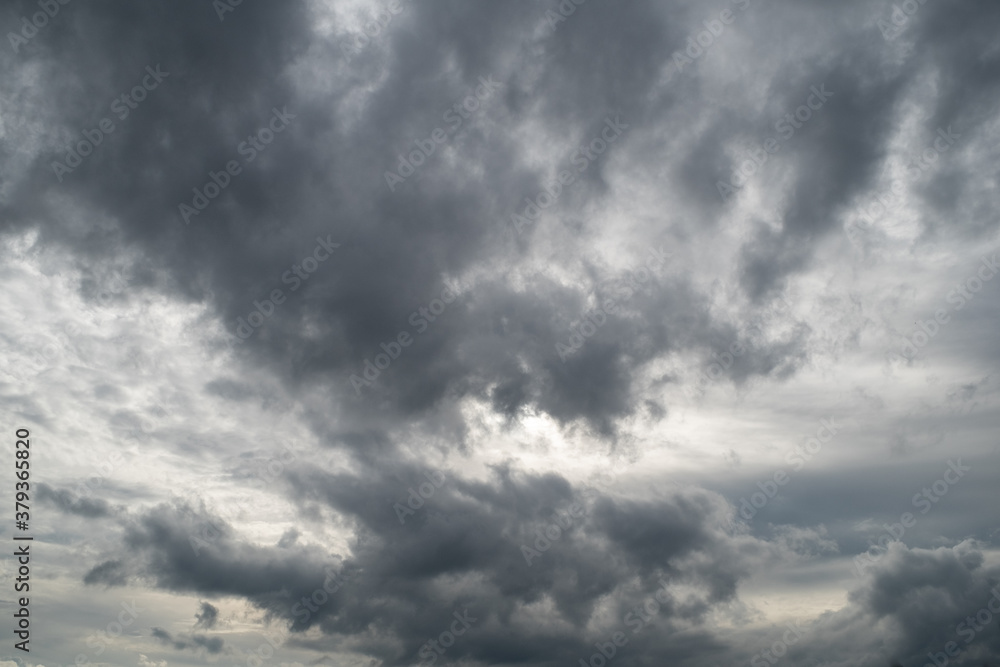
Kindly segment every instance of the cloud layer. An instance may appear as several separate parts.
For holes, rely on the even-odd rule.
[[[0,8],[9,48],[0,51],[0,238],[3,242],[0,404],[11,428],[29,428],[37,442],[35,532],[51,587],[38,594],[39,658],[3,654],[18,664],[216,664],[508,664],[853,665],[993,664],[1000,661],[995,513],[997,398],[997,105],[1000,100],[1000,8],[994,3],[721,1],[364,2],[352,0],[185,3],[67,2],[33,25],[42,3],[15,0]],[[122,604],[143,610],[115,632]]]

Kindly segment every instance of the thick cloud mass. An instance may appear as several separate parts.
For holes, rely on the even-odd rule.
[[[0,237],[2,252],[0,403],[9,430],[31,430],[32,524],[38,556],[32,655],[1,654],[20,665],[87,664],[583,665],[912,667],[1000,663],[1000,559],[995,504],[998,475],[997,295],[1000,6],[996,2],[719,0],[522,0],[38,1],[0,2]]]

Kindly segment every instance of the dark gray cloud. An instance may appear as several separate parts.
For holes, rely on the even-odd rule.
[[[851,592],[851,608],[823,618],[816,625],[813,639],[805,650],[828,659],[860,649],[901,664],[921,664],[932,659],[929,655],[943,653],[958,664],[993,664],[1000,647],[995,613],[988,610],[990,606],[1000,610],[1000,570],[986,563],[982,549],[973,542],[964,542],[950,548],[910,549],[899,543],[892,546],[885,558],[869,571],[863,585]],[[870,631],[859,634],[857,644],[848,648],[840,644],[844,633],[856,631],[865,626],[878,629],[877,634]],[[991,618],[985,623],[975,620],[984,608]]]
[[[55,489],[47,484],[43,483],[38,484],[37,499],[53,506],[66,513],[89,518],[109,517],[115,513],[115,509],[103,499],[99,498],[80,497],[65,489]]]
[[[591,614],[612,600],[607,633],[644,618],[631,610],[666,582],[691,590],[683,599],[664,603],[654,623],[673,632],[702,622],[713,607],[733,601],[737,583],[749,573],[749,562],[783,557],[779,549],[745,538],[728,538],[721,530],[727,507],[720,497],[699,492],[638,504],[576,491],[557,475],[533,477],[502,468],[488,485],[445,477],[436,493],[415,511],[400,511],[382,499],[429,482],[413,470],[399,470],[400,479],[295,474],[289,484],[304,491],[300,500],[314,498],[355,519],[358,531],[350,558],[300,546],[281,548],[255,547],[241,541],[224,522],[182,506],[162,506],[129,522],[124,536],[131,576],[150,577],[165,590],[243,597],[291,630],[291,641],[318,646],[294,637],[314,625],[336,640],[328,646],[344,648],[362,627],[377,629],[366,650],[395,665],[411,661],[424,642],[446,629],[452,612],[468,608],[479,619],[477,628],[462,643],[461,654],[487,663],[506,659],[497,642],[511,631],[521,634],[545,664],[588,652]],[[552,614],[568,625],[515,631],[518,610],[546,599],[553,600]],[[87,575],[89,583],[110,583],[101,573],[120,570],[120,564],[109,560]],[[641,584],[636,590],[621,584],[635,576]],[[176,648],[191,647],[193,639],[175,640]],[[651,649],[660,642],[641,638]],[[207,535],[205,526],[219,528]],[[419,615],[404,613],[419,608]]]
[[[107,586],[118,586],[126,584],[126,571],[123,563],[119,560],[107,560],[89,570],[83,580],[86,585],[103,584]]]
[[[179,651],[188,649],[195,651],[202,649],[209,654],[218,654],[224,651],[225,645],[225,641],[218,637],[209,637],[205,635],[193,633],[182,638],[176,637],[162,628],[155,627],[151,629],[151,634],[154,638],[167,645]]]
[[[194,627],[198,627],[206,629],[212,629],[217,624],[219,612],[218,609],[208,602],[202,602],[200,612],[196,615],[197,621]]]
[[[999,6],[995,3],[738,0],[466,2],[244,1],[219,15],[219,2],[69,2],[30,32],[38,1],[16,0],[0,6],[0,26],[22,35],[0,51],[0,236],[2,251],[0,405],[14,424],[29,423],[44,457],[31,490],[66,598],[146,592],[174,600],[143,622],[144,634],[123,636],[103,659],[200,664],[249,652],[259,639],[245,628],[281,632],[275,661],[411,664],[464,613],[477,619],[436,661],[480,664],[578,665],[619,630],[627,636],[615,664],[759,664],[793,619],[805,630],[781,660],[803,665],[918,665],[954,637],[962,616],[982,609],[998,579],[991,491],[996,487],[996,286],[979,271],[995,249]],[[975,467],[859,574],[853,563],[961,456]],[[853,424],[801,470],[791,470],[785,452],[804,445],[830,414]],[[998,661],[996,623],[977,631],[956,664]],[[856,236],[843,232],[887,192],[899,202]],[[905,168],[933,145],[941,130],[958,138],[915,176]],[[718,184],[765,154],[768,159],[724,198]],[[767,500],[746,526],[731,518],[755,492]],[[922,330],[927,341],[915,355],[893,361],[891,353]],[[790,484],[768,494],[775,473],[792,471]],[[48,662],[67,663],[75,653],[61,645]],[[69,149],[97,143],[78,163]],[[63,638],[89,635],[76,620]],[[650,252],[670,258],[648,271]]]
[[[51,70],[52,79],[84,88],[91,103],[46,120],[75,136],[100,118],[99,99],[111,100],[151,63],[171,73],[82,166],[57,184],[49,166],[59,151],[45,151],[9,198],[9,229],[46,210],[44,200],[30,193],[39,189],[65,192],[110,211],[120,227],[100,244],[86,228],[48,227],[45,237],[86,248],[93,260],[109,257],[120,247],[155,248],[160,261],[137,272],[135,282],[178,292],[188,299],[209,299],[230,331],[276,288],[289,298],[243,348],[292,381],[334,381],[346,400],[354,393],[342,377],[356,373],[401,331],[415,332],[409,315],[442,293],[442,275],[459,276],[481,262],[517,262],[516,249],[503,242],[497,225],[543,188],[548,177],[520,166],[517,144],[495,130],[514,127],[524,114],[582,144],[600,133],[607,115],[623,114],[636,128],[654,111],[643,107],[676,43],[659,28],[668,22],[662,8],[644,2],[613,9],[598,3],[581,9],[537,46],[539,57],[520,52],[518,37],[545,25],[543,6],[527,5],[519,12],[497,12],[441,1],[407,11],[408,31],[433,26],[434,46],[393,25],[382,43],[389,78],[366,98],[366,113],[345,130],[330,119],[376,72],[363,54],[352,72],[337,62],[329,72],[335,92],[322,102],[293,89],[289,76],[309,44],[306,7],[298,2],[277,9],[248,5],[218,26],[209,8],[136,12],[100,2],[74,14],[73,32],[31,54],[32,62]],[[569,365],[556,361],[555,344],[565,333],[546,322],[555,311],[573,319],[581,297],[594,290],[561,289],[539,274],[529,292],[511,292],[505,282],[470,281],[459,300],[369,389],[376,401],[358,401],[358,408],[417,413],[494,383],[499,408],[538,407],[562,421],[585,420],[604,434],[613,431],[613,421],[628,415],[633,373],[646,361],[688,344],[714,325],[699,315],[701,298],[679,285],[663,284],[659,302],[633,303],[636,315],[601,333],[611,340],[589,347]],[[456,186],[451,161],[433,155],[414,181],[393,194],[380,176],[424,133],[442,123],[443,100],[461,100],[486,74],[504,82],[500,96],[466,121],[447,148],[490,174],[488,190],[470,183]],[[267,124],[273,106],[296,114],[289,127],[188,226],[179,221],[178,205],[237,153],[241,137]],[[328,235],[342,248],[293,293],[282,277]],[[572,215],[604,192],[602,155],[559,205],[559,216]],[[543,75],[529,79],[506,63],[513,57],[535,62]],[[316,319],[325,335],[322,345],[301,335],[304,318]],[[427,77],[454,57],[463,67],[446,80]],[[514,324],[500,334],[477,330],[475,323],[506,319]],[[316,190],[316,173],[333,174],[338,186]],[[654,321],[659,308],[671,313],[678,332]],[[269,47],[235,55],[235,43],[264,42]],[[466,38],[472,24],[488,27],[487,33],[473,44]],[[121,167],[135,159],[162,166],[138,171]],[[597,40],[621,56],[607,59],[603,50],[582,47]],[[101,33],[129,33],[130,39],[99,40]],[[518,369],[517,356],[527,353],[530,374]],[[108,181],[107,172],[128,171],[126,178]],[[73,51],[74,66],[56,68]],[[601,383],[580,382],[583,375],[605,378]],[[369,271],[370,266],[392,267],[392,271]],[[638,322],[657,330],[634,330]]]

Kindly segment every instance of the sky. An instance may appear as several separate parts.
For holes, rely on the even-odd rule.
[[[9,470],[0,495],[14,514],[16,460],[29,460],[27,525],[0,521],[0,539],[30,548],[28,588],[18,593],[16,547],[1,561],[0,667],[395,666],[661,667],[931,667],[1000,665],[1000,385],[998,381],[1000,4],[986,0],[620,0],[144,0],[2,0],[0,7],[0,415]],[[15,626],[20,608],[29,609],[28,631]]]

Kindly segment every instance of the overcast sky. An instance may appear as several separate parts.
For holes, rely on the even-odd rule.
[[[14,558],[3,560],[0,667],[244,665],[630,667],[907,667],[1000,664],[1000,346],[999,342],[1000,5],[994,0],[384,0],[5,0],[0,3],[0,418],[11,463],[16,429],[31,430],[31,653],[14,649]],[[9,471],[0,492],[12,512],[15,479]]]

